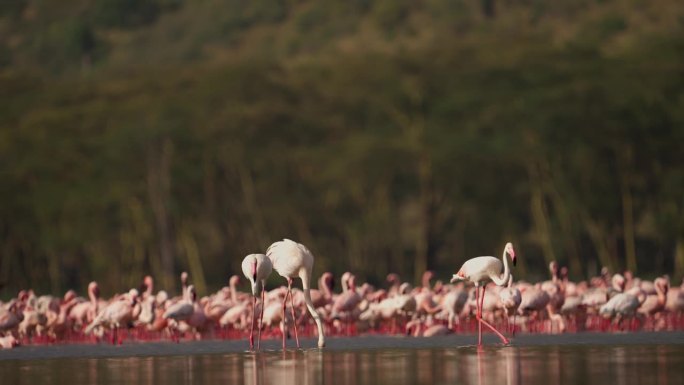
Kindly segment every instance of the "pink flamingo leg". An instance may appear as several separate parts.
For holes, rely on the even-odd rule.
[[[504,344],[509,344],[509,342],[507,338],[503,336],[500,332],[491,325],[488,322],[481,318],[481,312],[479,319],[478,317],[480,324],[483,324],[488,327],[494,332],[497,334]],[[483,287],[482,298],[482,303],[484,298],[486,287],[487,286]]]
[[[282,320],[283,324],[282,337],[282,347],[284,351],[286,348],[286,331],[287,327],[286,320],[286,308],[287,298],[290,293],[289,291],[288,291],[283,301],[282,312]]]
[[[517,314],[515,312],[513,315],[512,335],[515,336],[516,330],[516,318]]]
[[[257,350],[259,350],[260,349],[261,331],[263,327],[263,318],[265,303],[265,292],[263,287],[262,286],[261,311],[259,325],[258,335],[257,346]]]
[[[300,348],[300,343],[299,345],[297,326],[297,320],[295,314],[295,309],[293,300],[293,296],[291,292],[291,290],[292,278],[288,278],[288,292],[290,296],[291,306],[291,312],[294,324],[294,331],[296,340],[297,348]]]
[[[254,346],[254,339],[253,335],[255,322],[257,317],[256,310],[256,296],[253,296],[253,311],[251,323],[250,334],[249,338],[250,346],[250,350],[253,350]]]
[[[475,286],[476,290],[476,319],[479,321],[481,317],[481,307],[479,297],[479,286],[477,285]],[[478,346],[481,346],[481,324],[482,323],[478,322]]]

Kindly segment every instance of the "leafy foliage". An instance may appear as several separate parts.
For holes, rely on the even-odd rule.
[[[181,269],[206,278],[210,290],[224,284],[246,254],[265,250],[270,243],[286,236],[307,244],[317,256],[315,272],[352,270],[379,285],[390,270],[410,279],[429,267],[445,277],[468,257],[497,253],[507,240],[513,241],[521,256],[516,278],[544,276],[550,258],[569,265],[576,279],[596,273],[601,265],[652,275],[674,270],[676,279],[684,275],[684,158],[680,147],[684,140],[684,52],[681,40],[683,8],[678,2],[584,1],[524,2],[440,1],[235,1],[69,1],[59,5],[30,1],[0,7],[0,259],[0,282],[7,284],[3,296],[27,286],[57,292],[95,279],[111,290],[137,285],[143,274],[152,273],[171,289]]]

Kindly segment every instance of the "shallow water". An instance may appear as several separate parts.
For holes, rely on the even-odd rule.
[[[644,344],[628,339],[626,344],[576,344],[561,340],[560,344],[526,344],[507,346],[492,344],[479,349],[474,346],[430,347],[430,339],[405,339],[395,347],[376,347],[382,345],[371,339],[366,347],[363,342],[346,349],[343,340],[331,341],[338,346],[331,349],[292,349],[284,352],[276,350],[269,344],[268,349],[259,353],[241,352],[202,354],[121,357],[30,359],[12,359],[0,360],[0,383],[5,384],[125,384],[307,384],[500,384],[681,384],[684,377],[684,344],[676,343]]]

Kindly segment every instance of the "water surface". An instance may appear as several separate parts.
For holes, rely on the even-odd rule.
[[[617,336],[605,343],[598,337],[579,339],[580,343],[573,343],[571,338],[535,344],[524,342],[507,347],[491,343],[480,349],[472,345],[458,346],[449,344],[450,339],[375,339],[362,338],[331,340],[332,348],[320,349],[313,348],[278,350],[273,346],[277,341],[270,341],[263,352],[232,351],[225,353],[196,353],[169,355],[118,356],[90,358],[86,355],[46,359],[6,359],[0,354],[0,384],[127,384],[321,384],[527,384],[681,384],[684,377],[684,346],[681,333],[664,335],[666,342],[654,338]],[[180,343],[158,346],[179,349],[206,346]],[[104,346],[91,346],[93,350],[109,349]],[[658,343],[643,343],[651,338]],[[63,347],[56,351],[68,351]],[[613,343],[622,340],[626,343]]]

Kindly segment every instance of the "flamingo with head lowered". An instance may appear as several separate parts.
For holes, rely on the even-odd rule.
[[[250,343],[250,349],[254,348],[254,340],[253,336],[254,326],[257,316],[256,302],[257,298],[261,293],[261,319],[259,326],[257,345],[257,349],[260,349],[261,331],[263,320],[263,312],[265,304],[265,282],[272,272],[272,265],[270,260],[265,254],[250,254],[245,257],[242,263],[242,269],[243,273],[250,283],[253,297],[253,313],[249,339]]]
[[[325,347],[325,338],[320,315],[316,311],[313,305],[310,294],[310,282],[314,260],[313,254],[304,245],[285,238],[284,240],[273,243],[267,250],[266,254],[271,261],[274,268],[278,274],[287,279],[288,289],[283,304],[283,320],[285,320],[285,313],[287,297],[290,296],[292,305],[292,314],[294,321],[295,337],[297,341],[297,347],[299,347],[296,318],[294,311],[291,289],[293,278],[300,278],[302,282],[304,297],[306,305],[318,328],[318,347]],[[283,351],[285,348],[285,333],[283,333]]]
[[[503,261],[491,256],[482,256],[473,258],[466,261],[457,273],[453,275],[451,282],[461,281],[465,281],[473,283],[476,289],[476,298],[477,310],[476,317],[478,321],[478,346],[481,346],[482,332],[482,324],[488,327],[498,335],[504,344],[509,344],[508,339],[482,318],[482,305],[485,293],[486,285],[490,280],[499,286],[505,286],[508,282],[510,278],[510,272],[507,255],[510,257],[514,266],[516,262],[515,252],[512,243],[508,242],[505,246],[502,257]],[[482,292],[480,295],[480,287],[482,287]]]

